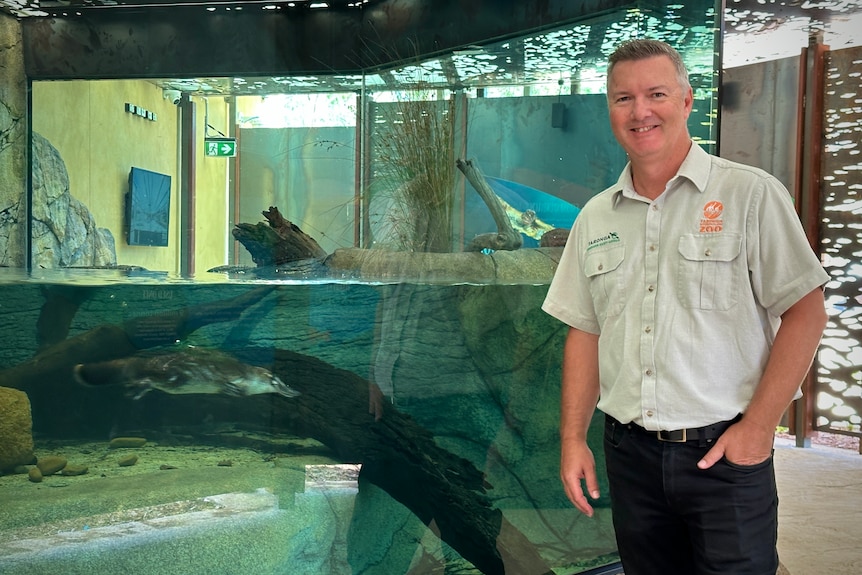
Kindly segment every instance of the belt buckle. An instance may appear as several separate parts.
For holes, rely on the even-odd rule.
[[[687,429],[680,429],[682,430],[668,431],[657,431],[656,434],[658,440],[667,442],[680,443],[687,441]]]

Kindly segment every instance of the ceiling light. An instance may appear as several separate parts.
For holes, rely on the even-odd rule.
[[[329,7],[328,3],[324,2],[312,2],[309,6],[309,8],[327,8]]]

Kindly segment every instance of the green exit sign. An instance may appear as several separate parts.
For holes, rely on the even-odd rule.
[[[236,155],[236,138],[205,138],[205,155],[215,157],[232,157]]]

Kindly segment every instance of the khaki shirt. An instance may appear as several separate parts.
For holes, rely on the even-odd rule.
[[[830,279],[808,244],[788,191],[777,179],[761,170],[713,157],[694,144],[678,172],[655,202],[634,193],[629,164],[616,184],[591,199],[577,217],[543,306],[544,311],[577,329],[599,335],[600,398],[598,408],[622,422],[632,421],[651,430],[697,427],[729,419],[746,409],[764,369],[782,314],[806,294]]]

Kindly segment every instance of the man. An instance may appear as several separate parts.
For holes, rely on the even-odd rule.
[[[594,513],[581,484],[593,499],[600,497],[594,460],[585,438],[596,404],[606,415],[604,446],[616,540],[626,575],[774,575],[777,568],[777,498],[772,460],[774,431],[810,366],[826,322],[822,285],[829,279],[806,240],[786,188],[764,171],[712,157],[691,141],[687,127],[693,96],[681,56],[667,44],[652,40],[632,40],[618,47],[609,60],[607,92],[611,129],[630,159],[616,184],[589,200],[576,220],[542,309],[570,326],[564,349],[561,409],[561,476],[568,498],[588,517]]]

